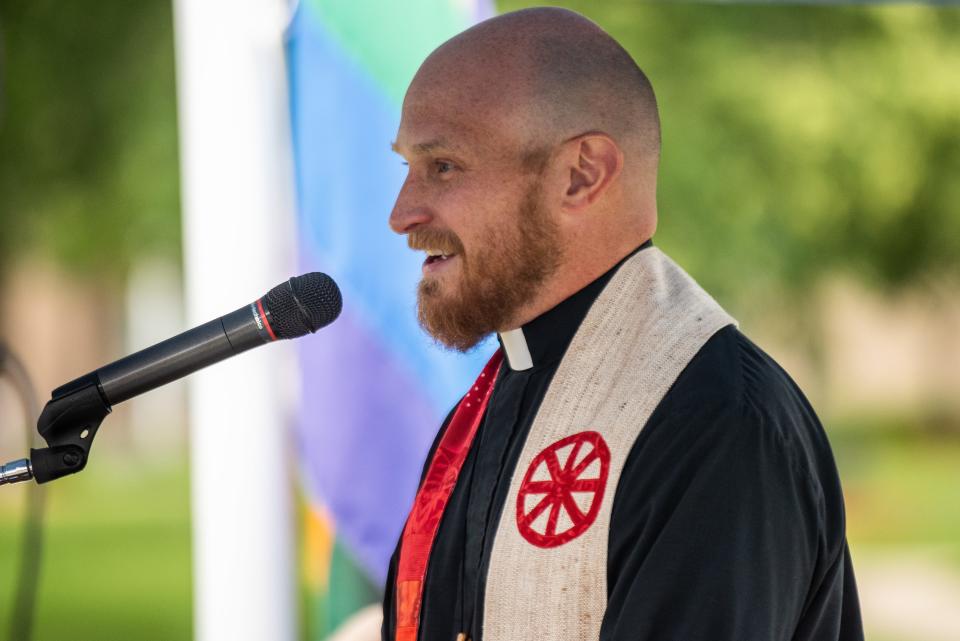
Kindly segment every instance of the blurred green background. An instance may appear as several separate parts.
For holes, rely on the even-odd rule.
[[[960,535],[960,8],[924,5],[786,6],[561,2],[597,21],[625,46],[651,78],[661,106],[664,146],[659,193],[661,223],[656,240],[738,316],[745,331],[778,358],[808,392],[827,428],[836,455],[847,503],[848,530],[869,638],[881,641],[936,641],[960,638]],[[131,282],[160,272],[178,295],[180,226],[172,10],[168,0],[77,2],[3,0],[0,13],[0,290],[7,304],[0,315],[0,338],[18,349],[41,392],[123,352],[116,336],[129,336]],[[36,635],[39,641],[191,638],[189,491],[183,424],[168,426],[175,438],[159,442],[137,436],[133,410],[114,417],[98,439],[96,458],[84,474],[48,486],[44,557]],[[0,491],[0,623],[9,621],[25,494],[20,487]],[[0,383],[0,458],[21,457],[26,442],[14,395]],[[39,313],[73,315],[77,333],[59,339],[37,327]],[[501,11],[529,5],[512,0],[499,3]],[[69,290],[73,307],[58,302]]]

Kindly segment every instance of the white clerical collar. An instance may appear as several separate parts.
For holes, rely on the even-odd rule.
[[[506,355],[508,364],[511,369],[515,371],[520,371],[529,369],[533,367],[533,361],[522,328],[512,330],[500,333],[499,336]]]

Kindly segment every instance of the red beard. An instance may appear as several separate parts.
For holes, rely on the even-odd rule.
[[[516,225],[511,228],[493,227],[488,232],[485,245],[466,256],[461,240],[452,232],[426,229],[409,233],[408,244],[415,248],[434,248],[459,257],[460,275],[456,282],[444,287],[438,279],[425,277],[418,286],[418,319],[422,327],[442,345],[461,352],[469,351],[490,333],[507,328],[523,304],[535,298],[537,289],[555,272],[561,261],[561,246],[557,225],[540,205],[540,187],[535,183],[525,194],[514,218]]]

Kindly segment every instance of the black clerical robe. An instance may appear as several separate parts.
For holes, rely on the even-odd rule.
[[[842,491],[827,437],[810,405],[787,373],[732,325],[715,333],[690,362],[656,408],[629,453],[617,487],[610,524],[607,575],[607,606],[601,627],[600,641],[858,641],[863,639],[856,585],[846,540]],[[511,479],[530,427],[563,354],[588,311],[619,265],[576,294],[521,328],[525,354],[511,354],[510,344],[485,415],[446,508],[430,556],[423,593],[419,638],[423,641],[454,641],[461,632],[474,641],[481,641],[486,572]],[[383,640],[394,641],[396,553],[385,585]],[[528,360],[533,366],[515,370],[516,362]]]

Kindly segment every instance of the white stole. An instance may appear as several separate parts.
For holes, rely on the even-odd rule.
[[[594,303],[574,337],[544,397],[517,464],[497,530],[487,576],[484,607],[483,635],[484,641],[597,641],[607,602],[607,552],[612,506],[624,462],[642,428],[677,377],[708,339],[720,329],[735,322],[694,280],[655,246],[638,252],[621,266]]]

